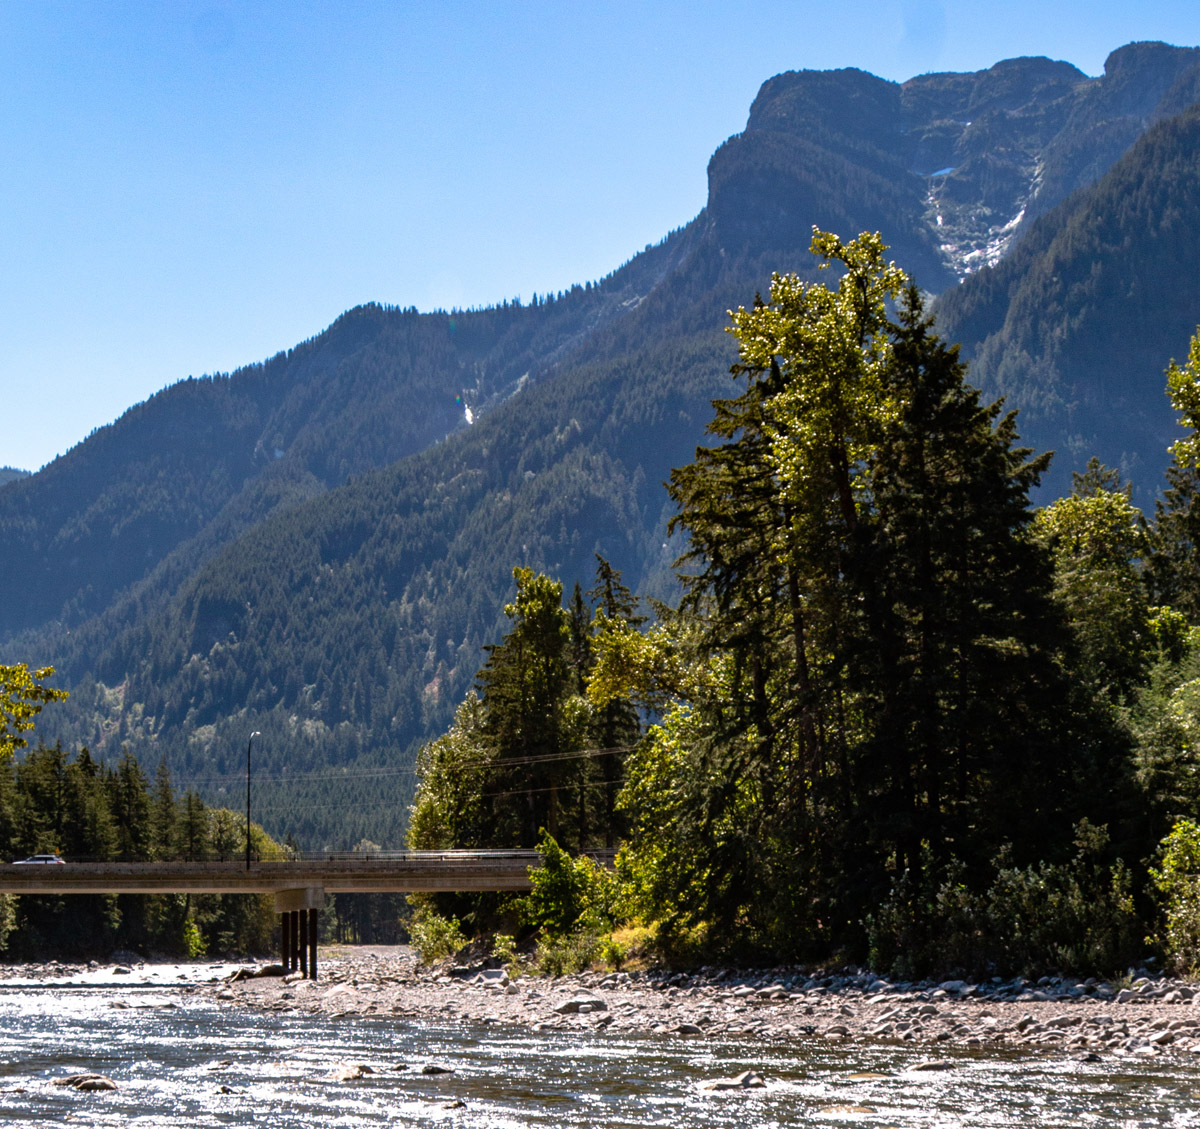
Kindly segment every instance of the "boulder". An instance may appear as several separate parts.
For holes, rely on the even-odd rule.
[[[326,1080],[340,1082],[359,1079],[371,1071],[359,1064],[345,1064],[336,1068],[326,1076]]]
[[[577,995],[559,1004],[553,1009],[555,1013],[560,1015],[583,1014],[608,1010],[606,1002],[598,996],[584,995]]]
[[[114,1091],[118,1088],[115,1082],[111,1079],[104,1076],[95,1076],[81,1081],[73,1087],[78,1091],[90,1092],[97,1091]]]
[[[509,985],[509,977],[505,969],[484,969],[472,978],[471,983],[475,985],[500,991]]]
[[[767,1085],[762,1075],[756,1072],[747,1070],[738,1075],[731,1078],[720,1078],[711,1080],[702,1084],[701,1088],[708,1091],[724,1091],[763,1088]]]
[[[81,1091],[109,1091],[118,1089],[116,1083],[108,1077],[95,1073],[80,1073],[52,1080],[55,1086],[68,1086]]]

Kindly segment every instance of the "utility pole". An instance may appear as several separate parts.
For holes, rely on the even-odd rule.
[[[250,871],[251,851],[250,818],[251,790],[251,749],[254,738],[261,735],[260,731],[255,731],[250,734],[247,749],[246,803],[246,870]]]

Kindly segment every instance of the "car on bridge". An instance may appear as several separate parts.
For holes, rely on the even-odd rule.
[[[20,860],[14,860],[13,865],[65,865],[65,860],[58,856],[53,854],[39,854]]]

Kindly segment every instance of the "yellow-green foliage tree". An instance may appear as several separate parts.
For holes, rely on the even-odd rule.
[[[67,692],[46,686],[44,681],[55,673],[51,666],[30,671],[27,664],[0,665],[0,766],[11,762],[16,750],[28,745],[24,735],[34,728],[34,720],[45,704],[66,698]],[[5,940],[16,924],[16,900],[8,895],[0,895],[0,948],[4,948]],[[0,816],[0,823],[7,822]]]
[[[67,698],[67,692],[49,687],[44,682],[54,674],[54,667],[45,667],[31,671],[26,664],[0,665],[0,759],[10,760],[15,751],[28,745],[23,735],[34,728],[34,720],[45,704]]]

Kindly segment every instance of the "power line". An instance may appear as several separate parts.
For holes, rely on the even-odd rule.
[[[307,781],[339,781],[385,779],[392,777],[417,775],[416,765],[394,769],[370,769],[351,772],[344,768],[292,773],[284,772],[271,772],[255,773],[253,778],[256,783],[299,783]],[[631,752],[635,745],[578,750],[567,752],[514,757],[477,758],[460,762],[454,766],[458,771],[479,767],[495,768],[597,758]],[[238,770],[220,776],[180,778],[178,787],[185,790],[199,786],[213,786],[232,781],[239,786],[244,777]]]

